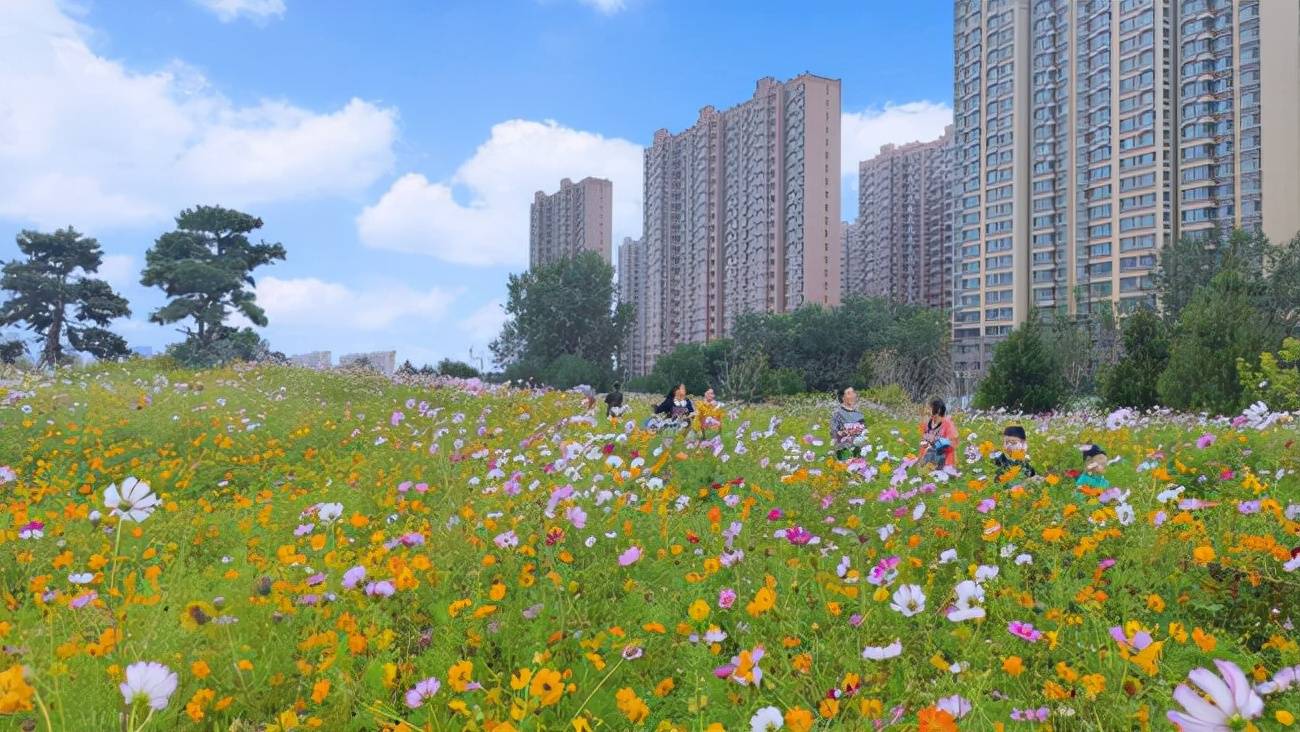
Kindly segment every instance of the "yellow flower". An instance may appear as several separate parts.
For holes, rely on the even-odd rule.
[[[1157,594],[1150,594],[1147,599],[1147,606],[1153,611],[1158,613],[1163,611],[1165,607],[1165,601]]]
[[[512,690],[519,691],[527,687],[532,677],[532,673],[531,669],[526,668],[522,668],[510,677],[510,685]]]
[[[467,660],[462,660],[452,665],[449,669],[447,674],[448,684],[455,692],[465,692],[470,681],[473,668],[472,663]]]
[[[661,698],[666,696],[675,688],[675,684],[672,678],[668,677],[660,681],[656,687],[654,693],[655,696]]]
[[[1207,545],[1202,545],[1195,548],[1193,552],[1193,556],[1196,561],[1201,564],[1206,564],[1214,560],[1216,556],[1214,549]]]
[[[1289,727],[1295,722],[1295,716],[1290,712],[1284,709],[1280,709],[1274,712],[1274,719],[1281,725]]]
[[[691,618],[696,621],[701,621],[707,618],[710,613],[710,607],[706,602],[700,599],[696,599],[690,606],[688,612]]]
[[[1094,699],[1105,689],[1106,683],[1105,677],[1100,674],[1090,674],[1082,677],[1080,681],[1089,699]]]
[[[203,679],[207,677],[210,673],[209,665],[203,660],[199,660],[192,663],[191,668],[191,672],[196,678]]]
[[[631,688],[624,687],[616,692],[616,703],[619,709],[629,721],[635,724],[644,721],[649,715],[649,707],[636,694]]]
[[[839,711],[839,701],[835,699],[823,698],[819,704],[819,715],[826,719],[832,719],[838,715]]]
[[[35,690],[25,681],[22,666],[16,664],[0,673],[0,713],[4,714],[27,711],[31,711],[33,707],[32,701]]]
[[[746,609],[751,616],[757,617],[768,611],[774,606],[776,598],[775,592],[766,586],[759,589],[756,593],[754,599],[747,604]]]
[[[554,705],[561,699],[564,691],[564,685],[560,673],[552,669],[544,668],[539,670],[533,675],[530,688],[530,694],[539,700],[543,707]]]
[[[331,684],[328,680],[319,680],[313,685],[313,689],[311,697],[314,703],[321,704],[325,699],[329,692]]]

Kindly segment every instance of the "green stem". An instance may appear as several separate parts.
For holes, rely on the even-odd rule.
[[[570,728],[573,723],[582,713],[589,702],[604,684],[618,669],[625,660],[620,656],[620,659],[601,680],[586,698],[570,720]]]
[[[53,732],[54,730],[47,706],[43,700],[39,688],[34,686],[34,692],[35,700],[45,722],[47,732]]]
[[[115,531],[115,537],[112,561],[112,567],[110,573],[110,580],[109,587],[110,593],[115,587],[115,579],[118,562],[118,558],[122,529],[122,519],[120,516]]]

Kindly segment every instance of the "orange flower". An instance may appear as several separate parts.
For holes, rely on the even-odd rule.
[[[1018,655],[1005,658],[1002,664],[1002,669],[1008,674],[1012,676],[1019,676],[1024,671],[1022,659]]]
[[[786,727],[793,732],[808,732],[812,727],[814,720],[811,711],[798,707],[794,707],[787,711],[784,716]]]
[[[1216,554],[1213,548],[1207,545],[1202,545],[1195,548],[1193,552],[1193,557],[1195,561],[1201,564],[1207,564],[1215,559]]]
[[[0,714],[6,714],[25,711],[31,711],[33,707],[32,701],[35,690],[24,680],[23,666],[16,664],[0,673]]]
[[[933,706],[921,710],[918,716],[919,727],[917,732],[957,732],[958,728],[952,715],[946,711]]]
[[[1214,636],[1204,632],[1199,626],[1193,629],[1192,637],[1197,646],[1203,651],[1208,653],[1214,650],[1217,645],[1217,641]]]

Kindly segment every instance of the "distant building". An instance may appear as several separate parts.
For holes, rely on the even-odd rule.
[[[633,297],[639,313],[633,346],[632,373],[647,373],[657,358],[683,343],[703,342],[730,335],[737,318],[745,314],[790,312],[805,304],[837,305],[840,301],[840,81],[804,73],[784,83],[768,77],[758,81],[751,99],[724,111],[705,105],[693,127],[677,133],[659,129],[644,154],[644,254],[644,286],[634,292],[620,291],[621,298]]]
[[[900,145],[884,144],[878,155],[859,164],[859,215],[855,229],[846,239],[847,290],[850,294],[884,298],[897,302],[949,308],[952,300],[952,126],[938,140]]]
[[[646,249],[643,239],[634,239],[626,236],[618,250],[618,290],[619,302],[633,304],[635,313],[627,342],[624,347],[623,364],[625,371],[630,374],[644,374],[648,369],[644,361],[644,336],[647,326],[644,295],[646,284]]]
[[[537,190],[530,212],[530,267],[536,268],[585,251],[595,251],[608,263],[612,260],[612,181],[588,176],[576,183],[567,178],[562,180],[560,190],[551,195]]]
[[[385,375],[392,375],[396,369],[396,351],[384,351],[380,352],[356,353],[339,356],[339,368],[355,367],[366,365]]]
[[[330,368],[332,364],[332,355],[330,351],[317,351],[291,356],[288,359],[291,364],[311,369],[322,370]]]

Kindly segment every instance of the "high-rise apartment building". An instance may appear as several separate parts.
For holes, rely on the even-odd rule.
[[[642,240],[625,237],[618,250],[618,298],[620,303],[631,303],[635,307],[634,318],[627,341],[624,345],[622,358],[628,373],[641,374],[649,370],[645,365],[644,345],[647,322],[646,314],[641,306],[645,302],[646,278],[646,249]]]
[[[574,183],[568,178],[562,179],[560,190],[549,195],[541,191],[536,192],[530,213],[530,267],[538,267],[587,250],[598,252],[607,263],[612,261],[612,181],[589,177]]]
[[[956,0],[954,36],[954,247],[954,348],[960,388],[973,382],[989,363],[994,345],[1034,311],[1052,318],[1117,306],[1122,310],[1155,304],[1152,276],[1160,248],[1174,236],[1204,236],[1219,227],[1258,227],[1273,238],[1289,239],[1300,226],[1300,9],[1295,2],[1263,0]]]
[[[862,228],[859,220],[841,222],[841,298],[847,298],[853,296],[866,296],[867,261],[866,254],[863,247]]]
[[[647,318],[641,344],[643,374],[656,358],[681,343],[701,342],[727,335],[739,315],[750,312],[784,312],[808,303],[838,304],[840,297],[840,81],[804,74],[782,83],[768,77],[758,81],[753,99],[724,111],[704,106],[695,125],[677,135],[659,129],[644,156],[644,235],[646,282],[638,309]]]
[[[846,265],[854,275],[846,294],[888,298],[894,301],[943,308],[950,307],[952,290],[952,126],[936,141],[883,146],[878,155],[859,164],[859,212],[854,239],[847,242],[852,253],[846,256]]]

